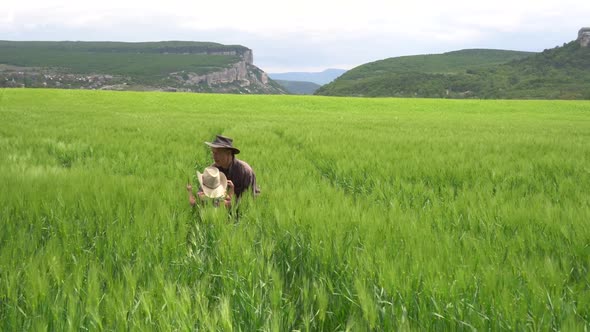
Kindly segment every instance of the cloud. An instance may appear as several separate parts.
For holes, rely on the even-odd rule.
[[[419,0],[415,1],[384,0],[340,1],[301,0],[296,2],[280,2],[265,0],[186,1],[182,0],[153,1],[123,0],[80,1],[64,0],[41,1],[23,0],[8,2],[0,13],[0,39],[33,40],[99,40],[134,41],[179,40],[212,41],[227,44],[240,44],[254,49],[255,63],[264,68],[313,67],[344,65],[350,66],[388,57],[413,54],[434,53],[471,47],[506,48],[529,50],[540,50],[575,39],[578,29],[587,24],[590,13],[590,1],[568,0],[496,0],[492,2]]]

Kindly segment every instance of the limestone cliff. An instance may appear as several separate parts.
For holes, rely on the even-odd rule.
[[[180,90],[201,91],[234,92],[241,93],[263,93],[282,94],[287,93],[282,87],[269,79],[267,74],[251,63],[252,58],[251,54],[243,60],[236,63],[230,67],[223,70],[202,75],[191,72],[174,72],[169,75],[172,80],[177,83],[172,85],[179,86]]]
[[[204,74],[200,74],[185,70],[168,74],[168,85],[160,89],[166,91],[207,92],[236,93],[253,93],[276,94],[284,94],[288,93],[284,88],[277,83],[269,79],[268,75],[253,64],[253,54],[252,50],[244,47],[237,47],[231,50],[225,49],[220,50],[214,49],[203,50],[195,49],[189,49],[183,54],[191,54],[219,56],[237,56],[241,60],[224,69]]]
[[[580,29],[578,35],[578,41],[582,47],[588,47],[590,44],[590,27]]]

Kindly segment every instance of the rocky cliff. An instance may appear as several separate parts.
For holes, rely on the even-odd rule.
[[[580,29],[578,35],[578,41],[582,47],[588,47],[590,44],[590,27]]]
[[[128,76],[105,74],[86,74],[64,73],[48,68],[35,68],[0,65],[0,87],[17,87],[83,89],[114,90],[164,91],[171,92],[199,92],[222,93],[257,94],[287,94],[286,89],[268,78],[267,74],[255,66],[244,61],[240,61],[223,70],[200,75],[196,73],[184,71],[171,73],[163,80],[146,83],[138,82],[133,76]]]
[[[250,55],[250,60],[245,60],[235,63],[230,67],[223,70],[202,75],[192,72],[185,71],[172,73],[168,76],[175,82],[174,86],[179,86],[180,90],[185,91],[207,91],[230,92],[253,93],[287,93],[279,84],[271,84],[267,74],[252,64]]]

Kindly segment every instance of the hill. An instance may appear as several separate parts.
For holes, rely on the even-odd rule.
[[[238,45],[225,45],[214,43],[176,41],[135,43],[113,42],[30,42],[0,41],[0,87],[43,87],[126,90],[151,90],[207,92],[258,93],[286,93],[282,87],[268,78],[267,74],[253,65],[253,55],[251,49]]]
[[[329,83],[347,71],[343,69],[327,69],[321,72],[298,72],[276,73],[269,73],[269,75],[272,79],[279,80],[294,81],[311,82],[315,83],[319,85],[323,85]]]
[[[318,89],[322,86],[312,82],[281,80],[276,79],[275,81],[287,90],[290,94],[310,95],[314,93]]]
[[[462,74],[471,69],[483,69],[488,68],[511,61],[524,58],[534,54],[529,52],[483,49],[469,49],[439,54],[419,55],[390,58],[362,65],[350,70],[333,82],[319,89],[315,94],[341,96],[345,95],[358,96],[425,96],[423,85],[433,77]],[[446,89],[442,88],[437,96],[443,96]]]
[[[511,99],[590,99],[590,48],[577,41],[573,41],[564,45],[538,53],[492,50],[465,50],[436,55],[427,55],[386,59],[354,68],[330,84],[324,86],[315,93],[319,95],[350,96],[392,96],[415,97]]]

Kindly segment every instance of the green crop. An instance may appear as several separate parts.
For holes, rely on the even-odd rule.
[[[0,330],[213,330],[234,331],[347,330],[585,330],[590,323],[590,101],[502,101],[338,98],[286,96],[253,96],[60,90],[0,89]],[[233,137],[241,157],[254,168],[262,193],[256,200],[246,196],[235,212],[207,207],[190,208],[185,188],[188,177],[195,184],[194,173],[212,163],[210,153],[204,143],[220,133]]]

